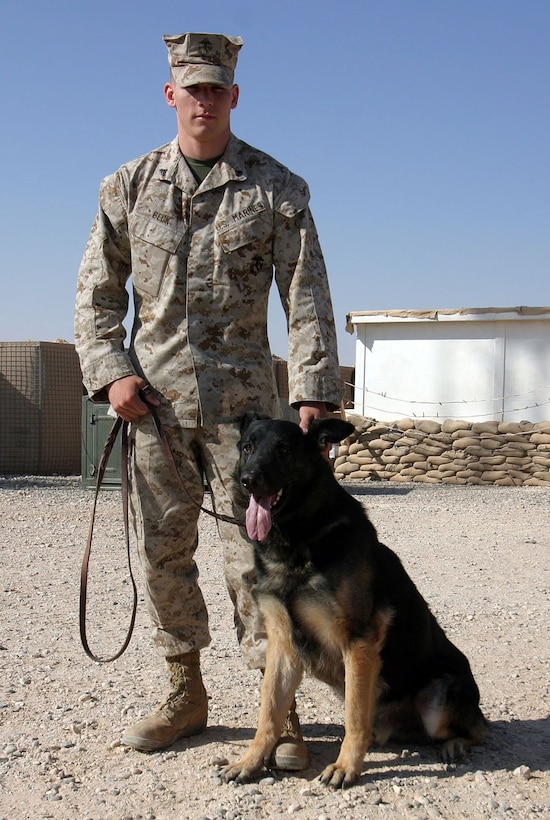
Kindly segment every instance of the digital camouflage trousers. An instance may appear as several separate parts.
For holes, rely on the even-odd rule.
[[[238,424],[221,424],[212,429],[182,427],[170,418],[161,420],[186,492],[181,486],[158,438],[152,417],[148,415],[131,426],[130,438],[131,448],[131,506],[144,584],[146,604],[153,627],[153,640],[160,654],[167,657],[202,649],[210,643],[207,611],[199,583],[199,573],[195,560],[198,537],[199,504],[203,501],[206,479],[215,512],[244,520],[244,509],[237,506],[231,494],[232,475],[237,461]],[[237,636],[245,659],[250,668],[263,668],[265,664],[265,631],[254,597],[255,576],[252,547],[243,529],[235,524],[217,521],[218,529],[223,548],[225,579],[234,608]]]

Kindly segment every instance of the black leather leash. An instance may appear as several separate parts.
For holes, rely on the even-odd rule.
[[[128,647],[134,628],[137,611],[137,603],[138,597],[136,583],[132,572],[129,527],[128,504],[129,488],[128,471],[128,423],[118,416],[108,435],[100,460],[90,523],[81,569],[80,586],[79,621],[81,643],[88,657],[98,663],[109,663],[120,657]],[[88,573],[97,503],[107,465],[119,432],[122,434],[121,471],[121,487],[125,540],[129,573],[133,591],[133,601],[129,627],[122,646],[116,654],[106,658],[102,658],[93,653],[88,643],[86,625]],[[165,454],[184,492],[199,510],[219,520],[241,526],[245,523],[231,516],[219,514],[204,507],[191,496],[181,477],[166,435],[155,407],[148,404],[157,433]],[[146,388],[141,394],[143,399],[152,388]]]

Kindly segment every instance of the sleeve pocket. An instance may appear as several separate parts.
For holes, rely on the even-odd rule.
[[[309,189],[306,182],[302,178],[292,174],[288,183],[281,195],[275,206],[275,210],[283,216],[287,218],[292,218],[307,208],[310,198]]]

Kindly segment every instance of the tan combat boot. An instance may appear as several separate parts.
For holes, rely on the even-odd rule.
[[[268,766],[272,769],[290,771],[300,771],[306,769],[309,764],[309,757],[307,747],[303,738],[296,709],[296,701],[294,700],[283,725],[280,738],[272,751]]]
[[[171,691],[159,707],[149,715],[132,726],[127,728],[122,738],[123,744],[142,751],[155,751],[169,746],[181,738],[199,734],[205,730],[207,721],[208,702],[200,671],[200,652],[196,651],[184,655],[167,658]]]

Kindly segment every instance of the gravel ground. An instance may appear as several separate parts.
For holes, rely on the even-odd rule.
[[[548,567],[550,489],[431,485],[348,484],[348,489],[366,505],[382,539],[395,549],[453,641],[467,653],[481,691],[483,709],[493,727],[487,746],[474,749],[468,761],[455,767],[444,766],[431,746],[391,747],[368,752],[361,784],[347,791],[332,792],[316,783],[316,775],[335,757],[342,734],[343,706],[326,686],[306,678],[298,694],[298,708],[311,753],[311,768],[298,776],[265,774],[257,783],[241,786],[221,784],[219,766],[238,757],[253,735],[259,702],[258,673],[243,668],[233,631],[231,611],[223,583],[218,536],[211,519],[203,515],[198,561],[211,620],[212,644],[203,653],[204,678],[210,697],[209,727],[202,736],[178,743],[169,751],[146,755],[120,746],[123,726],[147,713],[164,692],[164,668],[152,649],[141,593],[134,636],[127,652],[113,664],[94,664],[83,654],[78,635],[79,574],[93,497],[76,478],[0,478],[0,611],[0,818],[120,818],[195,819],[280,818],[291,815],[308,820],[345,820],[349,818],[550,818],[549,644]],[[90,571],[89,636],[92,649],[103,655],[118,650],[127,626],[131,601],[121,523],[119,491],[102,492]]]

